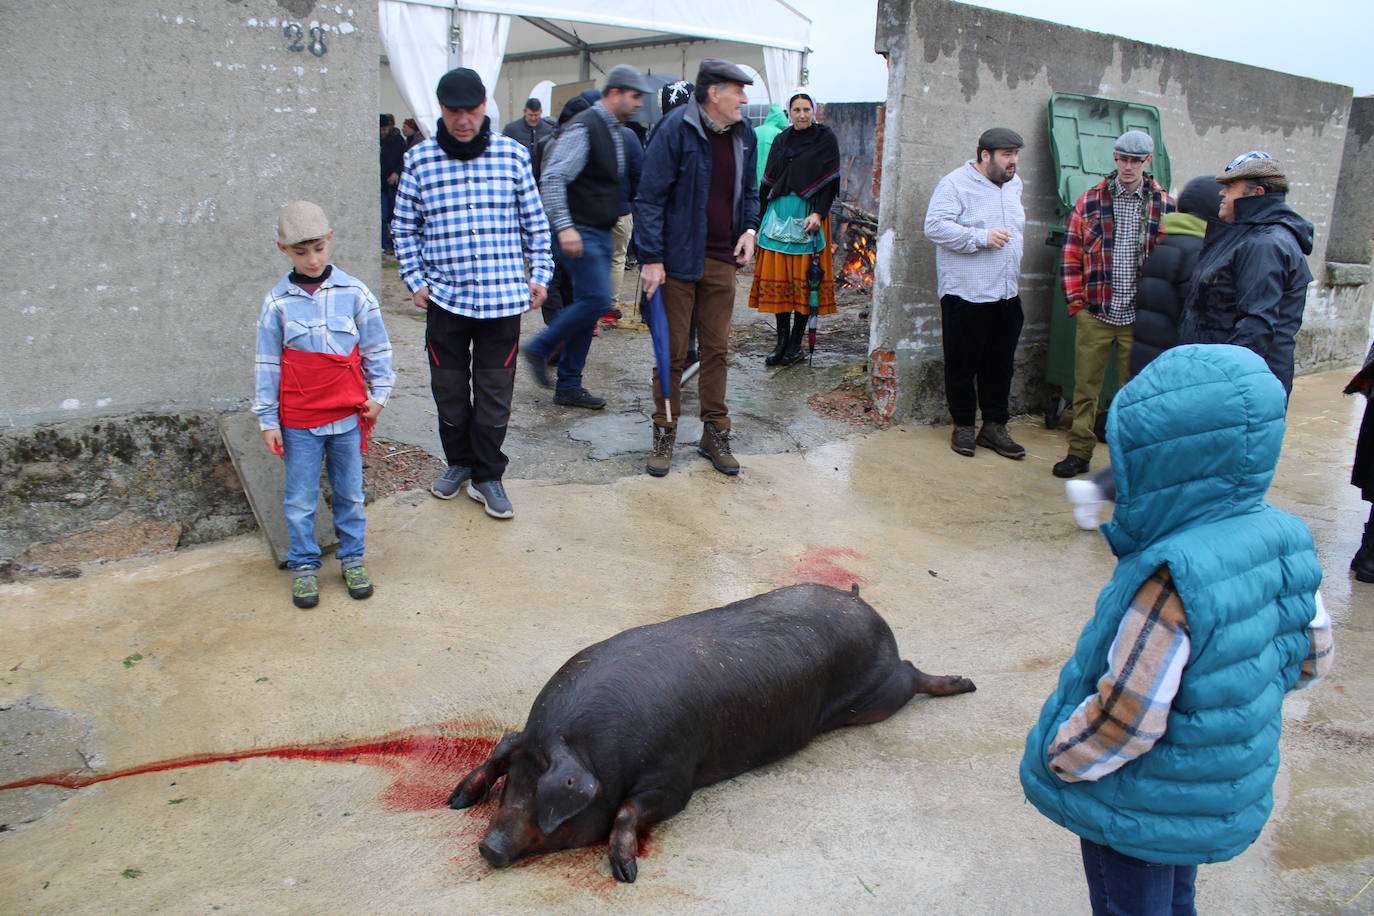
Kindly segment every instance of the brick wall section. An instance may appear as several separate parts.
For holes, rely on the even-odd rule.
[[[879,424],[885,427],[893,421],[897,402],[897,390],[898,384],[895,352],[890,349],[876,349],[869,354],[868,363],[869,370],[868,379],[869,392],[879,417]]]

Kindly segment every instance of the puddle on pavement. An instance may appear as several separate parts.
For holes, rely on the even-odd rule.
[[[1302,869],[1354,863],[1374,856],[1374,814],[1359,796],[1351,794],[1350,750],[1365,759],[1368,765],[1374,765],[1374,738],[1329,724],[1300,723],[1284,727],[1313,736],[1324,745],[1345,749],[1341,756],[1327,754],[1307,756],[1300,767],[1290,769],[1290,780],[1284,813],[1273,824],[1273,843],[1268,856],[1281,870]]]

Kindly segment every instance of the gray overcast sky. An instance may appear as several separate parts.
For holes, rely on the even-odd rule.
[[[1210,56],[1352,86],[1356,95],[1374,95],[1374,3],[1369,0],[1304,0],[1300,3],[1277,0],[1151,0],[1147,3],[1099,4],[1075,0],[989,0],[979,5]],[[786,0],[812,20],[811,85],[820,101],[880,101],[886,99],[886,69],[882,58],[872,52],[877,0]]]

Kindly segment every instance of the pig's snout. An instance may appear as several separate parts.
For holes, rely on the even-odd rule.
[[[479,853],[489,864],[495,867],[503,867],[509,865],[514,859],[508,840],[504,834],[494,831],[489,831],[479,845]]]

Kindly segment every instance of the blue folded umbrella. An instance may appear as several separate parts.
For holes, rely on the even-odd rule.
[[[641,292],[641,316],[650,330],[661,395],[663,399],[668,422],[672,422],[671,391],[671,362],[668,325],[661,286],[650,297]]]

